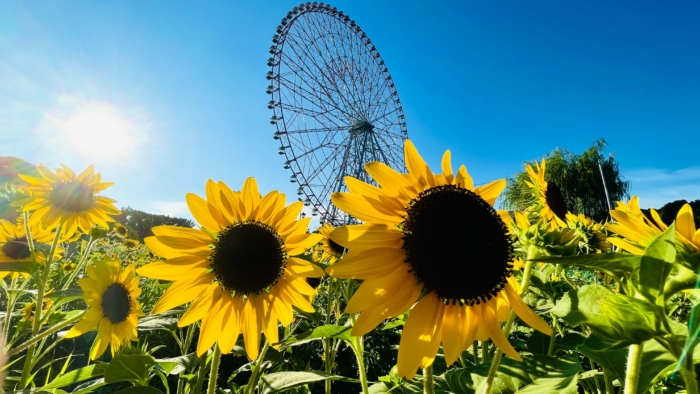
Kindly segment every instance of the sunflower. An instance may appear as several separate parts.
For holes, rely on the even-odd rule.
[[[512,276],[513,244],[506,224],[492,206],[507,182],[500,180],[475,188],[471,177],[463,166],[453,175],[449,151],[445,152],[442,161],[443,174],[433,174],[411,143],[408,139],[405,144],[405,161],[410,173],[402,175],[381,162],[367,163],[365,169],[380,186],[376,187],[350,177],[345,178],[350,193],[333,193],[332,200],[335,205],[366,224],[341,227],[333,231],[331,239],[350,250],[341,261],[325,269],[330,275],[341,278],[365,280],[346,306],[345,313],[361,313],[352,330],[354,336],[368,333],[384,320],[404,313],[418,300],[404,326],[398,353],[398,375],[412,379],[418,367],[431,366],[442,341],[446,362],[451,365],[473,341],[490,339],[507,354],[516,359],[521,359],[501,330],[499,323],[508,319],[511,308],[528,324],[547,334],[551,333],[550,327],[523,302],[519,295],[519,286]]]
[[[97,327],[98,333],[97,337],[90,351],[90,359],[94,360],[100,357],[109,345],[113,356],[121,346],[137,340],[137,332],[138,316],[142,315],[140,304],[137,299],[141,293],[139,286],[139,277],[134,274],[134,265],[128,265],[122,272],[121,263],[117,260],[108,258],[86,268],[87,277],[80,279],[78,283],[84,293],[83,298],[88,308],[81,320],[66,333],[66,338],[74,338]]]
[[[650,208],[651,219],[644,215],[639,206],[639,200],[637,196],[633,196],[627,203],[617,202],[615,210],[609,211],[615,222],[606,224],[605,228],[624,238],[609,237],[607,241],[623,250],[636,254],[643,254],[646,248],[654,238],[663,233],[668,227],[661,219],[656,210]],[[676,218],[676,235],[684,245],[694,252],[700,251],[700,230],[696,230],[691,205],[685,204],[679,211]]]
[[[36,304],[36,300],[25,305],[22,309],[23,319],[30,322],[34,320],[34,311]],[[43,304],[42,311],[42,315],[44,315],[43,311],[44,312],[48,310],[53,305],[53,301],[48,298],[44,298],[42,304]],[[47,324],[46,320],[43,324]],[[47,296],[50,292],[46,294]]]
[[[540,218],[550,224],[550,228],[561,227],[566,227],[566,222],[567,206],[560,189],[555,183],[545,181],[546,161],[544,158],[541,164],[535,162],[535,167],[527,164],[526,170],[530,180],[525,182],[531,189],[533,196],[539,201],[540,211]]]
[[[140,245],[139,241],[134,239],[125,239],[123,245],[124,243],[124,246],[130,249],[133,248],[138,247],[136,246]]]
[[[31,252],[29,247],[26,230],[20,219],[16,225],[4,220],[0,220],[0,270],[2,270],[2,263],[12,262],[31,261]],[[37,227],[31,227],[30,230],[32,238],[35,243],[52,243],[55,235],[53,232]],[[46,261],[45,257],[42,253],[37,251],[36,254],[36,261],[42,265]],[[0,272],[0,278],[4,278],[9,272]],[[56,252],[60,253],[63,249],[57,248]]]
[[[590,253],[591,250],[598,250],[602,252],[608,252],[611,248],[611,244],[607,242],[607,236],[603,231],[603,224],[595,222],[594,220],[582,214],[577,215],[569,212],[566,215],[566,224],[568,228],[574,230],[579,239],[579,248],[586,251],[586,253]]]
[[[240,193],[233,192],[225,183],[209,180],[206,186],[206,199],[190,193],[185,198],[193,216],[202,228],[198,229],[170,226],[160,226],[153,228],[154,235],[143,240],[148,247],[166,260],[148,264],[138,269],[139,274],[156,279],[176,281],[165,292],[151,312],[158,313],[192,302],[177,324],[182,327],[202,320],[197,352],[201,356],[216,342],[223,353],[230,353],[240,333],[242,333],[248,358],[257,359],[262,331],[270,345],[279,342],[277,320],[287,327],[293,320],[292,305],[306,312],[314,312],[313,307],[304,295],[313,295],[316,291],[307,284],[306,277],[323,277],[323,271],[314,264],[297,257],[321,240],[321,234],[306,234],[310,218],[296,220],[303,206],[303,202],[296,202],[285,207],[285,195],[274,190],[261,198],[255,178],[247,178]]]
[[[41,224],[42,227],[52,229],[60,226],[65,237],[71,237],[79,227],[84,233],[89,233],[94,223],[105,228],[109,228],[108,222],[115,221],[109,216],[119,214],[117,208],[112,204],[116,201],[97,194],[113,184],[112,182],[101,182],[101,174],[95,173],[92,164],[77,177],[71,169],[64,165],[54,172],[44,165],[36,167],[43,178],[19,174],[23,180],[29,183],[27,187],[30,197],[12,204],[21,207],[23,211],[34,211],[30,219],[30,225]]]
[[[329,238],[330,233],[334,230],[334,227],[328,223],[326,223],[318,229],[319,233],[323,236],[318,251],[320,255],[319,261],[326,261],[330,264],[333,264],[340,260],[342,256],[346,253],[347,249],[341,246]]]
[[[128,233],[127,229],[120,223],[116,223],[113,229],[114,233],[118,236],[122,238],[123,238],[127,237]]]

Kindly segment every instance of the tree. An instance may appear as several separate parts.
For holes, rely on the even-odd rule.
[[[667,225],[669,225],[675,221],[678,213],[685,204],[690,204],[693,214],[696,229],[700,228],[700,200],[697,200],[689,202],[685,200],[677,200],[666,204],[659,209],[657,211],[662,221]],[[646,209],[641,210],[648,218],[652,218],[650,211]]]
[[[544,156],[547,162],[545,180],[554,183],[560,188],[568,210],[574,213],[582,213],[598,221],[603,221],[609,217],[609,209],[599,167],[599,162],[602,168],[611,203],[614,207],[615,201],[626,201],[629,197],[629,182],[625,181],[619,171],[619,166],[612,153],[605,159],[604,149],[607,144],[604,139],[599,139],[593,143],[589,149],[580,154],[576,154],[564,149],[558,148]],[[520,171],[508,179],[503,202],[504,207],[511,210],[521,210],[532,204],[532,198],[525,182],[529,179],[525,171]],[[526,163],[532,165],[536,162],[531,161]]]
[[[122,214],[115,216],[115,220],[125,226],[129,232],[129,236],[141,241],[148,236],[153,235],[151,229],[154,227],[162,225],[168,225],[184,227],[194,227],[194,222],[188,219],[181,218],[164,215],[151,214],[128,207],[120,209]],[[133,231],[137,234],[132,234]]]

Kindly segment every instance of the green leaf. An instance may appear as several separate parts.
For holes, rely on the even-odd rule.
[[[590,254],[567,257],[539,257],[537,261],[546,263],[557,264],[580,267],[589,269],[602,271],[617,277],[623,277],[636,271],[639,267],[641,263],[641,256],[629,254],[617,253],[599,253],[595,254]]]
[[[24,273],[33,274],[37,271],[40,266],[39,264],[34,262],[28,261],[21,262],[2,262],[2,272],[20,272]]]
[[[161,359],[156,360],[157,364],[161,367],[166,374],[176,375],[185,370],[192,370],[198,361],[198,358],[194,352],[189,354],[177,357]]]
[[[104,373],[106,383],[112,383],[124,381],[128,381],[135,382],[140,384],[147,385],[148,375],[152,367],[156,364],[156,360],[151,356],[138,354],[124,355],[119,354],[112,359]]]
[[[571,291],[559,300],[551,311],[562,318],[568,323],[574,326],[585,324],[595,331],[613,340],[629,343],[640,343],[650,339],[659,332],[661,319],[665,318],[663,308],[656,306],[644,301],[613,292],[604,286],[596,284],[581,287],[575,291]]]
[[[93,378],[102,376],[105,372],[107,365],[105,364],[94,364],[71,371],[55,379],[49,384],[40,389],[49,390],[59,388],[74,384]]]
[[[675,222],[663,233],[652,240],[652,241],[646,249],[642,257],[638,275],[633,275],[632,282],[638,285],[640,292],[654,304],[664,306],[664,290],[667,278],[676,259],[675,230]]]
[[[550,340],[550,336],[543,334],[538,331],[534,331],[528,338],[526,342],[528,350],[534,354],[543,355],[547,355],[549,348]]]
[[[352,337],[350,334],[352,327],[346,326],[324,325],[303,333],[291,336],[288,338],[280,342],[280,351],[291,346],[296,346],[320,339],[327,338],[332,338],[341,339],[351,343]]]
[[[137,327],[138,331],[152,331],[157,330],[174,331],[177,327],[177,323],[178,319],[171,317],[156,317],[150,318],[146,317],[148,318],[141,319]]]
[[[696,275],[696,271],[688,269],[684,264],[673,264],[670,272],[666,280],[664,288],[664,298],[669,299],[674,294],[687,289],[694,289],[698,287],[698,283],[700,283],[700,276]]]
[[[45,296],[53,300],[55,306],[61,305],[67,302],[83,298],[83,291],[78,288],[70,288],[68,289],[55,291]]]
[[[262,394],[269,394],[278,393],[292,388],[316,382],[329,380],[359,383],[358,379],[353,379],[335,375],[328,374],[322,371],[307,371],[305,372],[279,372],[265,375],[260,381],[263,389]]]
[[[585,342],[576,348],[580,353],[589,358],[613,374],[613,376],[622,382],[624,382],[628,350],[619,343],[604,337],[593,332]]]
[[[523,356],[523,361],[519,362],[510,358],[502,359],[492,385],[491,392],[502,394],[525,393],[541,393],[576,394],[578,374],[583,371],[577,359],[573,358],[563,358],[543,356]],[[468,394],[481,393],[490,368],[490,364],[482,364],[471,368],[451,370],[444,374],[444,378],[450,393],[461,394]]]
[[[628,347],[620,347],[618,343],[597,334],[593,334],[586,341],[586,342],[578,347],[579,352],[612,373],[614,377],[621,381],[625,381],[627,360],[629,350]],[[665,374],[667,368],[676,362],[675,357],[666,349],[655,340],[652,339],[644,342],[642,359],[640,368],[642,372],[639,379],[639,393],[645,393],[652,386],[654,382],[661,378],[660,374]]]
[[[119,391],[115,393],[117,394],[163,394],[163,392],[153,387],[144,387],[138,386],[140,387],[130,387]]]

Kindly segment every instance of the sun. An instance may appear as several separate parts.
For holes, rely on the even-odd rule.
[[[76,149],[85,155],[90,157],[117,158],[127,156],[137,141],[137,135],[136,128],[125,117],[121,115],[117,108],[109,104],[101,103],[82,104],[64,121],[61,128],[62,136],[71,148]]]

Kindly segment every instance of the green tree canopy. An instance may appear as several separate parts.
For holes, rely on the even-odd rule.
[[[666,204],[659,209],[657,211],[662,221],[667,225],[669,225],[675,221],[678,213],[685,204],[690,204],[693,214],[696,229],[700,227],[700,200],[697,200],[689,202],[685,200],[677,200]],[[652,217],[648,209],[643,209],[642,211],[648,218],[652,218]]]
[[[604,154],[604,149],[607,144],[604,139],[599,139],[593,143],[591,147],[579,155],[564,149],[558,148],[544,156],[547,162],[545,180],[556,184],[560,188],[569,211],[575,213],[582,213],[598,221],[602,221],[609,217],[609,211],[606,199],[604,187],[598,163],[602,166],[608,191],[613,207],[615,201],[626,201],[629,197],[629,182],[625,181],[619,171],[619,166],[612,153],[606,158]],[[503,204],[506,209],[515,210],[526,209],[532,202],[532,198],[525,182],[529,179],[527,173],[523,170],[513,175],[508,181],[504,196]],[[534,165],[535,161],[530,161],[524,164]]]
[[[137,210],[130,207],[121,208],[121,214],[115,217],[116,221],[123,224],[129,232],[129,236],[140,241],[148,236],[153,235],[151,229],[154,227],[162,225],[168,225],[184,227],[194,227],[194,223],[192,220],[164,215],[152,214]]]

